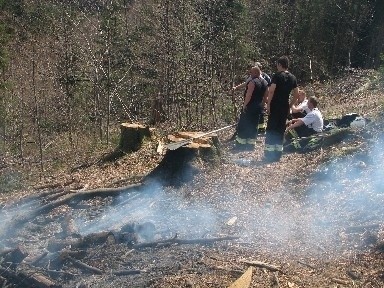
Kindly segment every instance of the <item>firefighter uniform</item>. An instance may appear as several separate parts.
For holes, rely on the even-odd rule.
[[[266,132],[265,147],[264,154],[265,160],[271,162],[280,160],[283,150],[284,133],[286,126],[286,122],[289,112],[289,100],[290,92],[297,87],[297,81],[295,76],[287,71],[278,71],[272,78],[272,84],[276,85],[273,97],[270,103],[270,113],[268,117]]]
[[[251,80],[255,86],[250,100],[246,107],[241,113],[237,129],[236,144],[239,147],[243,148],[254,147],[258,131],[257,125],[261,116],[263,111],[262,102],[264,94],[267,88],[267,84],[266,80],[261,77],[258,77]],[[244,98],[247,93],[248,85],[247,86],[244,94]]]
[[[262,113],[259,118],[258,127],[258,134],[265,134],[266,128],[266,120],[265,122],[266,115],[263,110]],[[271,84],[271,79],[269,75],[264,72],[262,72],[261,75],[261,77],[265,79],[267,83],[268,86],[272,85]]]

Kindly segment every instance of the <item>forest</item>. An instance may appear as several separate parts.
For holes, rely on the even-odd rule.
[[[242,82],[246,74],[246,67],[250,62],[261,61],[265,73],[274,74],[275,60],[285,54],[290,58],[290,71],[295,74],[301,86],[334,78],[353,69],[377,69],[381,66],[384,47],[384,2],[379,0],[358,1],[330,0],[197,0],[141,0],[44,0],[0,0],[0,156],[10,155],[24,165],[38,166],[41,173],[50,168],[63,166],[65,161],[72,163],[81,155],[114,147],[118,140],[118,128],[120,122],[145,123],[165,130],[210,129],[233,123],[237,115],[237,105],[243,97],[229,93],[233,85]]]

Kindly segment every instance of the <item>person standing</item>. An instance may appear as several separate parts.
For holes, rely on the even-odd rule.
[[[268,84],[265,79],[261,77],[261,72],[259,67],[255,66],[250,69],[250,74],[251,80],[247,82],[246,88],[244,94],[244,99],[242,111],[239,120],[237,128],[236,144],[236,148],[245,149],[253,149],[255,145],[256,141],[257,133],[257,125],[261,116],[267,99],[268,93]]]
[[[264,156],[266,162],[272,162],[279,161],[282,155],[283,150],[284,132],[285,134],[286,123],[290,109],[297,100],[298,98],[298,89],[296,77],[288,71],[289,61],[286,56],[282,56],[277,61],[277,68],[278,72],[273,75],[269,91],[267,105],[268,120],[267,123]],[[293,92],[293,97],[289,102],[290,93]]]
[[[262,114],[259,119],[258,126],[258,134],[265,134],[266,128],[265,113],[263,108]],[[261,77],[265,79],[267,82],[269,88],[271,84],[271,79],[269,75],[262,70],[263,68],[261,63],[260,62],[256,62],[256,66],[257,66],[260,68],[261,72]]]

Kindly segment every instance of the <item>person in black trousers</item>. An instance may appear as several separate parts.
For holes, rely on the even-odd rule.
[[[267,103],[267,109],[268,117],[264,153],[264,160],[267,162],[274,162],[279,161],[282,155],[283,150],[284,132],[285,134],[286,123],[290,109],[297,100],[299,91],[296,78],[293,74],[288,71],[289,61],[286,56],[282,56],[277,61],[277,68],[278,72],[273,75],[269,91]],[[292,91],[293,95],[291,102],[289,98]]]

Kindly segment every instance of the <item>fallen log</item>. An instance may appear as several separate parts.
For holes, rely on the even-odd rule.
[[[62,278],[60,277],[70,278],[72,279],[76,277],[76,275],[72,273],[64,271],[52,270],[48,270],[50,269],[46,270],[46,271],[49,276],[53,278]]]
[[[69,256],[76,259],[81,259],[85,257],[86,255],[86,250],[64,250],[59,252],[59,258],[63,260],[67,258]]]
[[[259,261],[253,261],[241,260],[240,262],[244,263],[245,264],[261,268],[265,268],[271,271],[277,271],[282,273],[282,270],[278,267],[274,265],[269,264]]]
[[[381,224],[375,223],[373,224],[362,225],[354,226],[350,226],[345,229],[347,233],[354,233],[363,232],[367,230],[375,230],[380,228]]]
[[[222,241],[235,240],[240,238],[241,237],[233,236],[225,236],[227,237],[208,238],[194,239],[190,239],[182,240],[184,239],[173,238],[165,240],[153,241],[155,242],[142,243],[133,245],[133,249],[138,249],[151,247],[155,247],[167,244],[168,245],[176,244],[180,245],[185,244],[211,244],[215,242]]]
[[[41,261],[48,255],[48,251],[46,251],[34,257],[29,258],[25,258],[24,261],[26,263],[32,266],[35,266]]]
[[[109,245],[119,243],[125,243],[131,245],[133,243],[137,243],[137,237],[136,233],[124,232],[118,232],[104,231],[102,232],[92,233],[83,237],[78,238],[74,239],[73,238],[69,239],[53,239],[48,242],[47,249],[48,251],[53,252],[59,251],[67,247],[83,249],[84,248],[88,248],[97,245],[107,244]]]
[[[131,270],[120,270],[112,271],[112,274],[118,276],[135,275],[143,273],[144,273],[148,272],[145,270],[141,270],[133,269]]]
[[[105,243],[110,235],[112,234],[113,236],[112,232],[100,232],[96,233],[93,233],[83,237],[75,239],[54,239],[48,242],[48,246],[47,247],[48,251],[53,252],[61,250],[69,246],[73,248],[86,248],[90,247],[94,245],[100,245]]]
[[[4,260],[2,260],[6,263],[18,264],[22,262],[28,255],[27,251],[19,246],[14,249],[6,254],[5,253]]]
[[[37,271],[22,271],[14,272],[13,270],[7,269],[0,267],[0,274],[10,282],[14,284],[18,287],[25,287],[48,288],[59,288],[63,286],[57,284],[51,279],[43,275]]]
[[[315,269],[317,268],[312,265],[302,261],[298,261],[298,263],[308,267],[309,268],[314,269],[312,270],[317,270]]]
[[[242,270],[238,269],[233,269],[221,266],[214,266],[210,268],[217,270],[222,271],[223,271],[232,275],[235,277],[238,277],[244,273]]]
[[[62,205],[67,204],[75,205],[82,200],[89,199],[93,197],[100,197],[117,196],[123,193],[127,193],[131,191],[141,191],[143,184],[139,183],[117,188],[105,188],[89,190],[81,191],[71,191],[72,193],[65,196],[55,201],[46,204],[38,208],[13,219],[7,226],[7,229],[3,229],[5,230],[0,233],[0,238],[4,238],[13,236],[16,231],[15,227],[19,227],[29,221],[33,219],[37,216],[48,212]]]
[[[5,248],[7,249],[0,250],[0,257],[5,255],[15,250],[16,249],[18,248]]]
[[[68,255],[66,259],[67,259],[75,265],[78,266],[78,267],[99,275],[103,274],[103,271],[97,268],[84,263],[79,260],[77,260],[69,256]]]
[[[344,285],[349,285],[350,283],[350,281],[342,279],[336,278],[332,278],[331,280],[336,283]]]
[[[73,179],[69,179],[69,180],[63,183],[59,182],[55,183],[51,183],[45,184],[39,186],[35,186],[34,189],[38,190],[49,189],[53,189],[55,188],[68,186],[75,182],[75,180]],[[41,195],[43,195],[42,193]],[[48,193],[49,195],[49,192]]]

